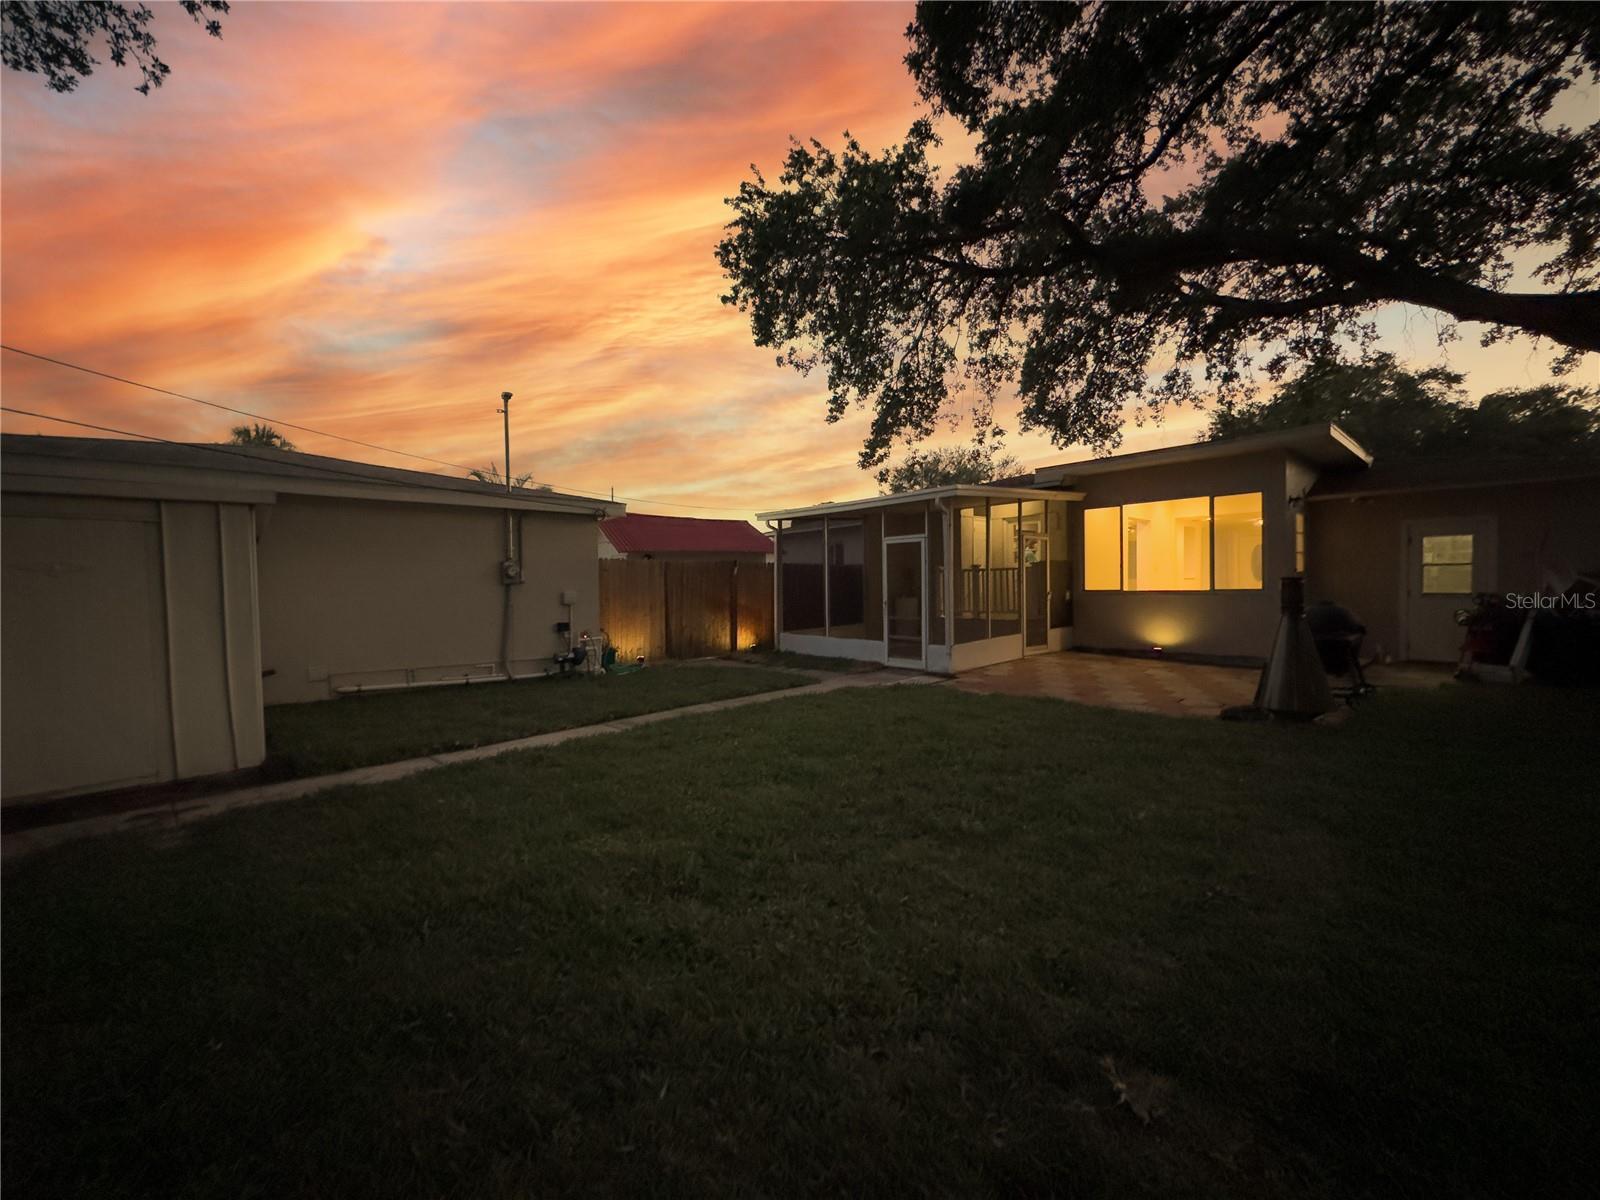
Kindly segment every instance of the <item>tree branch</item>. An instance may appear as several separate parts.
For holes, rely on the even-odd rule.
[[[1173,140],[1206,103],[1215,98],[1245,63],[1264,46],[1296,15],[1307,6],[1299,2],[1281,7],[1267,18],[1253,34],[1243,40],[1231,55],[1215,69],[1212,77],[1165,126],[1151,150],[1131,166],[1109,174],[1091,195],[1091,208],[1116,183],[1138,179],[1161,159]]]

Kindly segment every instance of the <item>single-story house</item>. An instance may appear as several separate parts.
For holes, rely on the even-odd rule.
[[[599,552],[602,559],[768,562],[772,560],[773,548],[771,538],[745,521],[680,517],[630,513],[600,521],[599,529]]]
[[[1280,577],[1301,574],[1309,598],[1335,601],[1353,610],[1369,627],[1364,651],[1395,660],[1453,661],[1462,638],[1453,616],[1478,593],[1560,591],[1579,573],[1600,570],[1600,463],[1501,464],[1464,461],[1384,468],[1336,425],[1320,425],[1054,465],[996,485],[956,486],[757,514],[775,528],[778,561],[776,615],[779,648],[950,673],[1065,647],[1258,662],[1269,652],[1278,617]]]
[[[1367,643],[1394,660],[1454,661],[1462,639],[1452,615],[1476,593],[1560,595],[1580,576],[1600,577],[1600,463],[1461,458],[1423,463],[1383,465],[1321,478],[1306,498],[1307,579],[1312,596],[1336,599],[1360,615],[1369,629]],[[1600,591],[1587,583],[1580,591]]]
[[[595,522],[620,513],[620,505],[547,491],[518,489],[301,453],[245,447],[7,434],[0,444],[4,539],[0,561],[2,794],[6,801],[83,792],[234,771],[263,761],[263,705],[325,699],[355,690],[403,688],[540,671],[575,631],[599,625]]]

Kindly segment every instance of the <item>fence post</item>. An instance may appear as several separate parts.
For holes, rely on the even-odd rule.
[[[673,659],[673,640],[670,575],[672,563],[659,559],[661,567],[661,575],[663,620],[664,658]]]
[[[729,578],[729,641],[730,653],[737,653],[739,649],[738,642],[738,582],[739,564],[736,560],[732,562]]]

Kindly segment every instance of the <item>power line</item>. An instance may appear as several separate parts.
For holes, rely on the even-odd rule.
[[[0,349],[130,386],[287,427],[295,430],[333,439],[385,453],[412,458],[468,472],[474,469],[456,463],[398,450],[297,424],[262,414],[203,399],[19,348],[6,344],[0,344]]]
[[[332,433],[258,413],[207,400],[9,345],[0,342],[0,349],[126,385],[311,434],[349,443],[380,452],[429,462],[473,475],[478,469],[431,457],[398,450]],[[639,497],[608,496],[606,492],[580,488],[568,488],[546,481],[534,481],[540,486],[571,494],[616,501],[720,512],[746,512],[742,507],[709,506]],[[56,417],[42,416],[42,418],[96,429],[100,427]],[[168,441],[149,435],[130,433],[125,435],[156,441]],[[174,445],[199,445],[195,443],[168,442]]]
[[[82,421],[1,404],[0,411],[59,423],[85,429],[153,442],[182,449],[223,455],[235,461],[244,460],[258,467],[264,465],[268,468],[277,465],[271,458],[251,452],[246,447],[203,443],[186,443],[154,435]],[[377,477],[301,461],[291,464],[299,469],[318,472],[335,478],[352,480],[363,484],[396,487],[413,487],[452,492],[456,494],[484,494],[458,487],[449,487],[442,483],[415,482]],[[418,475],[445,478],[430,472],[413,472]],[[587,500],[589,497],[573,496],[567,498],[578,501]],[[296,455],[297,459],[316,456]]]

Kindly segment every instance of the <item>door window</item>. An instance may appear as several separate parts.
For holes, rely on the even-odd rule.
[[[1422,536],[1422,571],[1421,590],[1423,595],[1444,594],[1468,594],[1472,592],[1473,534]]]

